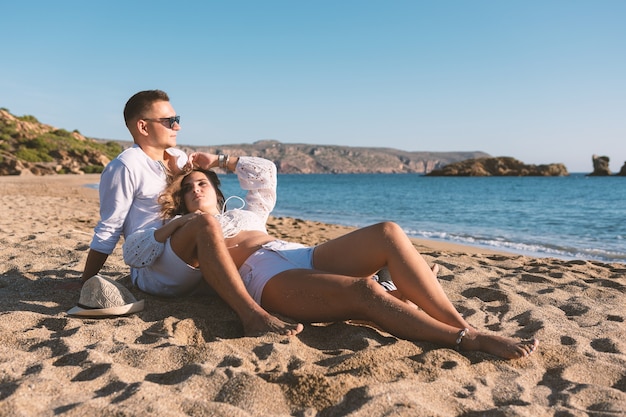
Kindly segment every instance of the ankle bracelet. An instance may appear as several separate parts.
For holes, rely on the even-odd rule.
[[[460,345],[462,341],[463,337],[464,337],[469,333],[469,329],[467,328],[463,328],[465,329],[460,330],[458,334],[458,336],[455,342],[455,348],[457,351],[460,350]]]

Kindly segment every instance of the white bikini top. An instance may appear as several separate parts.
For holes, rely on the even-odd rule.
[[[243,199],[237,196],[231,196],[225,201],[222,213],[215,215],[221,226],[224,238],[232,238],[242,231],[246,231],[255,230],[267,233],[265,223],[265,219],[258,214],[252,211],[243,209],[247,203]],[[239,200],[242,207],[226,210],[227,203],[232,200]]]

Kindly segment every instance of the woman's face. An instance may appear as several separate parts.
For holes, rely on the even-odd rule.
[[[211,182],[203,172],[193,171],[183,179],[181,184],[185,206],[190,213],[199,210],[205,213],[214,214],[218,214],[219,212],[217,205],[217,195]]]

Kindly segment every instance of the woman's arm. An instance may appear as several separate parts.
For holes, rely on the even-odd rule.
[[[189,155],[188,160],[192,167],[198,167],[202,169],[221,168],[229,171],[234,172],[240,157],[236,157],[225,155],[220,155],[203,152],[195,152]]]
[[[275,164],[271,161],[264,158],[247,156],[239,157],[233,157],[226,155],[218,155],[201,152],[196,152],[189,155],[189,161],[194,167],[198,167],[202,169],[209,169],[217,167],[236,173],[238,177],[241,188],[247,191],[246,200],[247,207],[246,209],[253,212],[266,221],[276,202],[277,173]]]
[[[194,217],[200,214],[199,212],[194,212],[173,219],[169,222],[158,229],[151,228],[138,230],[126,238],[123,247],[123,257],[126,264],[135,268],[142,268],[151,265],[162,253],[164,249],[166,240],[177,230]]]
[[[163,243],[177,230],[193,218],[202,213],[195,212],[193,213],[189,213],[173,219],[158,229],[154,230],[154,237],[156,241]]]
[[[247,210],[251,211],[258,215],[265,222],[276,203],[277,174],[275,164],[267,159],[256,157],[243,157],[239,159],[235,171],[238,177],[241,188],[247,191],[246,198]]]

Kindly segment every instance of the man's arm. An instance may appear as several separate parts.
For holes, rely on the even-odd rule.
[[[101,219],[96,227],[82,275],[82,283],[99,272],[115,247],[122,232],[123,225],[132,204],[134,192],[128,169],[116,158],[109,163],[101,175],[99,187],[100,215]]]
[[[99,252],[92,249],[90,249],[87,258],[83,272],[82,277],[82,281],[83,283],[88,279],[95,275],[100,271],[107,259],[109,255],[104,253]]]

